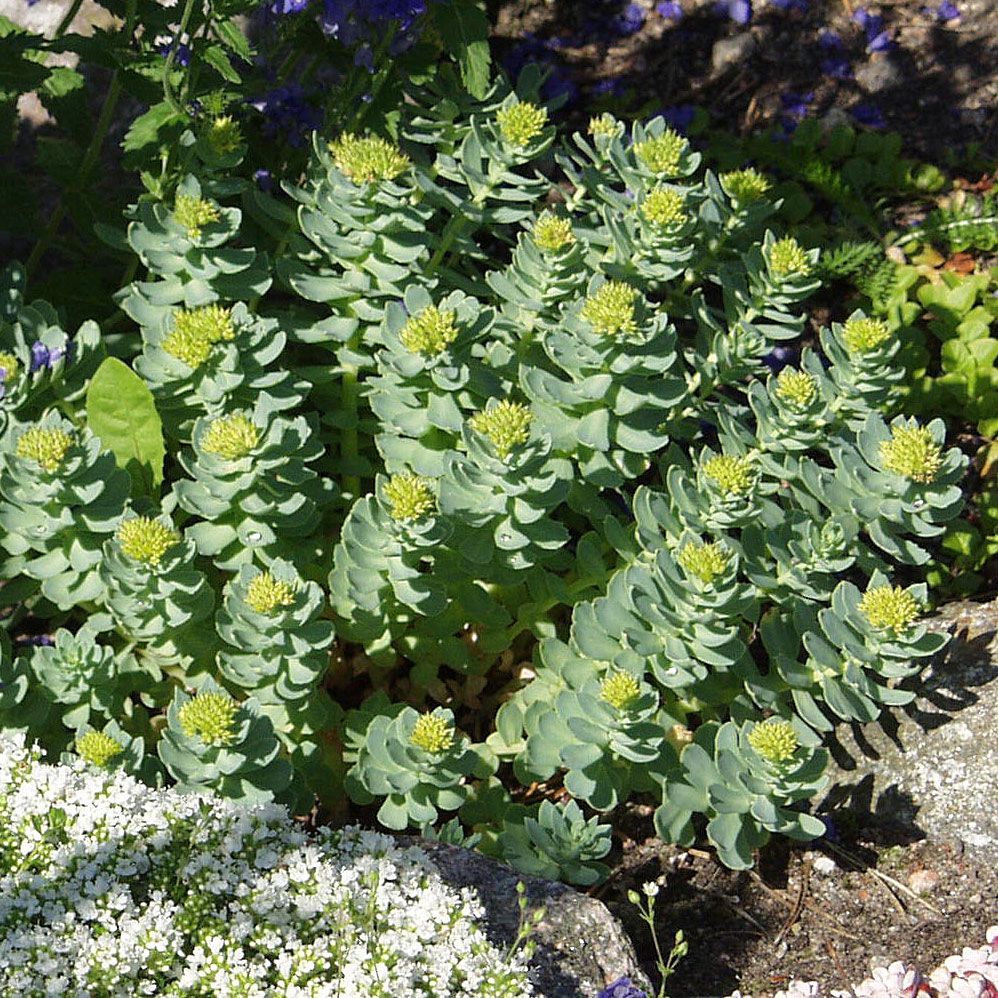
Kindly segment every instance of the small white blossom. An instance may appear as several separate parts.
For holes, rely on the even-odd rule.
[[[48,766],[16,736],[0,733],[0,998],[38,996],[149,996],[194,994],[208,998],[344,998],[459,996],[463,998],[527,998],[532,992],[522,954],[511,957],[491,946],[478,924],[483,909],[476,895],[447,887],[420,850],[398,848],[390,837],[353,828],[307,836],[278,805],[248,806],[206,795],[151,789],[120,772],[97,771],[82,764]],[[66,815],[60,828],[49,823],[55,808]]]

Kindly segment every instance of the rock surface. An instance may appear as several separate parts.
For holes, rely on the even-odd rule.
[[[959,602],[945,606],[929,626],[952,634],[952,639],[917,685],[921,695],[904,709],[887,713],[877,723],[845,730],[831,747],[834,763],[829,767],[830,787],[820,809],[827,810],[837,805],[864,810],[911,830],[912,836],[960,842],[972,848],[993,849],[998,843],[998,810],[995,806],[994,748],[998,739],[998,600],[988,603]]]
[[[640,968],[632,945],[619,923],[602,903],[561,884],[526,876],[479,853],[434,841],[410,840],[427,852],[446,882],[455,887],[470,887],[477,891],[487,912],[485,927],[491,939],[499,945],[508,945],[517,935],[519,920],[516,886],[522,880],[527,888],[528,911],[544,906],[545,916],[532,935],[537,947],[532,962],[532,976],[537,994],[546,998],[594,998],[598,991],[622,976],[630,976],[635,985],[652,990]]]
[[[711,68],[716,75],[749,59],[758,47],[759,43],[755,34],[750,31],[744,31],[730,37],[719,39],[713,46],[711,56]]]

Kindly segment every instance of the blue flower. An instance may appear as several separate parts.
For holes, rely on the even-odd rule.
[[[827,76],[835,79],[844,80],[849,80],[853,78],[853,73],[850,62],[845,56],[839,55],[834,55],[820,61],[820,65],[822,73]]]
[[[629,3],[627,7],[618,15],[610,19],[610,27],[612,31],[620,36],[625,37],[635,33],[643,26],[647,15],[646,9],[637,3]]]
[[[620,77],[608,77],[598,81],[592,86],[592,95],[609,96],[616,96],[621,93],[625,85],[624,80]]]
[[[413,41],[412,31],[421,15],[425,13],[427,6],[426,0],[323,0],[320,24],[324,33],[337,39],[346,45],[352,45],[365,41],[379,41],[392,23],[397,26],[397,33],[391,50],[396,54]]]
[[[598,993],[597,998],[648,998],[645,991],[637,987],[632,983],[630,978],[625,976],[620,978]]]
[[[728,17],[737,24],[744,25],[750,22],[753,13],[751,0],[719,0],[714,7],[715,12]]]
[[[249,104],[264,115],[264,134],[273,137],[281,136],[292,146],[298,148],[304,145],[305,137],[322,126],[323,118],[321,114],[310,102],[306,93],[299,83],[289,83],[270,90],[260,97],[250,100]]]
[[[274,186],[274,181],[271,171],[266,169],[261,168],[254,171],[253,178],[259,189],[265,192],[269,192],[273,190]]]
[[[271,0],[268,4],[268,10],[274,14],[280,16],[299,13],[305,9],[312,0]]]
[[[795,11],[801,13],[805,13],[809,10],[807,0],[768,0],[769,4],[779,9],[786,11]]]
[[[886,123],[882,113],[879,108],[871,104],[862,103],[855,106],[851,109],[851,114],[858,123],[865,126],[878,129],[885,127]]]
[[[853,21],[863,28],[867,39],[867,45],[866,49],[868,53],[883,52],[895,47],[890,32],[884,28],[884,22],[881,16],[869,13],[865,8],[860,7],[853,13]]]
[[[800,348],[793,346],[776,346],[768,353],[761,358],[763,362],[773,373],[777,373],[787,366],[792,364],[796,364],[800,354]]]
[[[685,133],[696,116],[696,108],[689,104],[667,106],[661,109],[660,114],[668,124],[681,133]]]
[[[781,102],[785,116],[795,122],[799,122],[807,115],[814,98],[814,93],[801,94],[786,92],[781,95]]]
[[[840,52],[844,51],[845,47],[840,35],[833,30],[825,28],[821,31],[818,37],[818,43],[821,48],[829,52]]]
[[[939,21],[946,22],[959,19],[961,16],[959,9],[951,0],[944,0],[936,10],[936,16]]]
[[[191,51],[187,44],[181,42],[176,48],[176,53],[174,59],[175,64],[184,67],[189,66],[191,59]],[[168,57],[175,44],[173,38],[169,36],[157,46],[158,53],[164,58]]]
[[[678,22],[682,20],[684,13],[682,6],[675,0],[665,0],[656,5],[656,10],[660,15],[668,20]]]
[[[34,372],[44,367],[49,367],[49,348],[43,343],[39,341],[32,344],[31,351],[30,372]]]

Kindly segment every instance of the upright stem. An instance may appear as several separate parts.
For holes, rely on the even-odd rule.
[[[75,19],[82,5],[83,0],[73,0],[69,8],[57,27],[53,39],[56,40],[61,38],[69,29],[72,23]]]
[[[341,384],[341,398],[343,413],[348,417],[341,436],[341,457],[345,465],[353,464],[359,455],[359,439],[357,421],[359,417],[358,410],[359,394],[358,371],[356,366],[344,365]],[[352,474],[345,474],[343,480],[343,491],[355,498],[359,494],[360,486],[359,476]]]
[[[170,77],[182,37],[186,32],[193,13],[195,0],[186,0],[185,5],[177,31],[164,62],[162,77],[162,82],[165,100],[178,115],[186,116],[186,111],[177,100],[170,81]]]
[[[73,184],[64,188],[46,226],[31,253],[26,264],[26,274],[29,279],[57,233],[67,209],[66,201],[68,193],[85,189],[98,160],[122,90],[120,70],[115,69],[90,142],[85,152]],[[134,29],[137,0],[129,0],[124,31],[130,42]],[[70,9],[57,30],[57,37],[74,18],[81,3]]]

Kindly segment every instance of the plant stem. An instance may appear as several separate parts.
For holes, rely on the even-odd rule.
[[[122,90],[120,70],[116,69],[113,74],[92,136],[72,185],[64,188],[46,226],[28,258],[25,268],[28,280],[57,233],[67,209],[67,194],[85,189],[89,182],[91,174],[98,160]],[[129,0],[124,31],[130,42],[134,28],[137,0]],[[66,14],[75,17],[75,8]],[[57,31],[64,29],[62,23]]]
[[[194,8],[194,0],[186,0],[185,5],[178,28],[165,60],[162,75],[162,82],[165,99],[174,111],[181,115],[186,117],[187,113],[177,100],[170,82],[170,77],[182,37],[186,33]]]
[[[343,368],[341,387],[341,400],[344,413],[347,417],[341,438],[341,457],[345,467],[353,464],[359,455],[359,442],[357,425],[359,392],[358,373],[356,366],[347,364]],[[345,474],[343,480],[343,491],[353,497],[359,495],[360,485],[359,475]]]
[[[26,271],[29,280],[42,257],[54,238],[67,210],[67,195],[70,191],[76,193],[87,185],[102,148],[122,89],[118,70],[112,76],[108,91],[93,134],[72,186],[64,189],[41,236],[35,245],[26,263]]]
[[[52,40],[60,39],[68,30],[75,19],[82,5],[83,0],[73,0],[69,8],[57,27]]]

